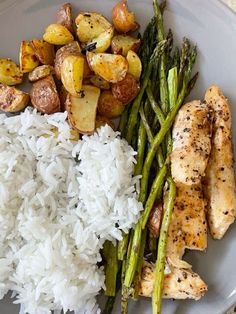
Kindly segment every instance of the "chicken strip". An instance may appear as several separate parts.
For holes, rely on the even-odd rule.
[[[184,105],[179,111],[174,124],[172,138],[173,136],[173,150],[171,156],[171,170],[173,179],[177,183],[182,183],[187,185],[198,184],[201,182],[201,178],[205,175],[205,171],[210,153],[211,145],[211,119],[209,107],[205,103],[195,100]]]
[[[204,182],[204,191],[208,201],[208,221],[211,234],[214,239],[221,239],[224,235],[231,224],[234,222],[236,214],[236,190],[233,155],[231,121],[231,114],[229,104],[227,100],[222,93],[218,86],[214,85],[206,91],[205,99],[210,108],[212,108],[214,116],[212,144],[212,148]]]
[[[206,203],[203,197],[202,187],[201,184],[189,186],[181,184],[177,185],[175,204],[173,210],[172,217],[169,229],[168,235],[166,255],[170,264],[176,267],[183,268],[192,268],[189,264],[181,259],[186,249],[197,250],[204,250],[207,246],[207,228],[205,208]]]
[[[207,286],[202,280],[199,275],[188,269],[181,269],[170,266],[170,272],[167,274],[165,274],[164,281],[163,298],[186,299],[186,298],[198,300],[202,297],[207,290]],[[154,280],[155,276],[154,269],[154,265],[144,262],[142,270],[139,291],[139,295],[147,297],[151,297],[152,295]]]

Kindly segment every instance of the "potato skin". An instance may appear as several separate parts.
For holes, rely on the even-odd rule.
[[[57,13],[56,19],[56,23],[65,26],[72,34],[73,32],[73,25],[72,12],[72,8],[70,3],[64,3],[59,9]]]
[[[34,50],[36,56],[41,63],[45,65],[54,65],[55,52],[54,47],[53,45],[41,39],[35,39],[31,41],[31,45]]]
[[[6,112],[17,112],[24,109],[28,104],[29,102],[29,95],[19,90],[14,87],[11,87],[4,84],[0,84],[0,110],[2,110]]]
[[[133,13],[128,11],[127,1],[125,0],[121,0],[121,1],[117,3],[114,7],[112,11],[112,19],[116,30],[120,33],[126,33],[134,31],[138,29],[139,28],[139,24],[135,21],[135,17]]]
[[[30,82],[34,82],[44,78],[49,75],[54,73],[55,72],[53,67],[49,65],[43,65],[36,67],[34,70],[29,73],[28,78]]]
[[[118,54],[122,54],[123,56],[127,56],[128,51],[133,50],[131,51],[137,52],[141,44],[141,40],[132,36],[126,35],[117,35],[115,36],[114,36],[111,42],[111,49],[113,53]]]
[[[125,106],[117,99],[115,98],[111,92],[112,91],[103,91],[100,96],[98,103],[98,113],[103,116],[107,118],[115,118],[120,116],[124,110]]]
[[[30,92],[30,96],[32,104],[39,112],[50,114],[52,113],[59,112],[60,110],[60,101],[59,97],[53,77],[50,75],[45,78],[38,81],[34,83]]]
[[[65,89],[64,85],[61,85],[61,86],[58,93],[59,95],[61,106],[61,110],[62,112],[66,111],[66,102],[68,94],[67,90]]]
[[[57,50],[55,58],[55,65],[54,65],[56,76],[59,79],[61,79],[61,66],[63,61],[67,56],[72,55],[79,56],[81,55],[80,51],[80,47],[78,43],[75,41],[64,46]]]
[[[126,77],[121,81],[114,84],[113,83],[111,89],[114,97],[121,102],[126,105],[132,101],[137,95],[139,91],[140,87],[138,83],[134,77],[131,74],[127,73]]]
[[[14,62],[10,59],[0,58],[0,83],[8,85],[12,85],[21,84],[23,80],[23,74],[20,70],[20,69],[15,62]]]

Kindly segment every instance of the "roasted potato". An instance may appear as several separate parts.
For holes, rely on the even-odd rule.
[[[124,104],[114,97],[111,91],[103,91],[100,96],[98,103],[98,113],[102,116],[106,117],[107,118],[115,118],[120,116],[124,110],[125,106]]]
[[[59,97],[53,77],[50,75],[34,83],[30,92],[30,96],[32,104],[37,110],[43,113],[51,114],[52,113],[59,112],[60,110],[60,101]]]
[[[49,75],[52,74],[56,73],[55,72],[53,67],[49,65],[43,65],[36,67],[33,71],[29,73],[28,78],[30,82],[34,82],[44,78]]]
[[[128,51],[126,59],[127,59],[129,67],[128,68],[128,73],[129,73],[134,76],[134,78],[138,81],[139,81],[142,71],[142,65],[141,61],[139,57],[134,51],[130,50],[131,51]]]
[[[85,55],[81,54],[81,56],[84,60],[84,67],[83,78],[86,79],[91,77],[95,74],[94,73],[89,66],[87,59]]]
[[[122,54],[123,56],[127,56],[128,51],[131,50],[136,52],[139,48],[141,43],[141,40],[132,36],[126,35],[117,35],[112,38],[111,45],[112,52],[116,54]]]
[[[35,39],[31,41],[31,46],[33,47],[35,54],[40,62],[45,65],[54,65],[55,53],[54,46],[51,44],[41,39]]]
[[[134,77],[130,74],[128,73],[125,78],[121,81],[114,84],[113,83],[111,89],[114,97],[125,105],[131,102],[137,95],[139,91],[140,87],[138,83]]]
[[[97,52],[101,52],[100,53],[104,52],[110,47],[112,38],[114,33],[113,27],[112,27],[106,31],[102,33],[96,38],[94,39],[90,42],[87,44],[96,44],[95,48],[91,51]]]
[[[43,39],[47,42],[51,44],[58,45],[65,45],[73,41],[74,39],[73,35],[70,32],[66,27],[60,24],[50,24],[46,29],[44,35],[43,34]]]
[[[95,75],[91,77],[90,80],[93,85],[99,87],[101,89],[108,90],[110,89],[110,85],[109,82],[108,82],[99,76],[97,75]]]
[[[68,55],[63,61],[61,67],[61,79],[64,86],[67,91],[71,94],[75,96],[79,94],[81,90],[82,86],[83,79],[84,65],[84,58],[81,56]]]
[[[106,125],[106,124],[110,126],[113,130],[115,130],[115,126],[113,122],[111,120],[104,116],[97,115],[95,123],[95,127],[96,129]]]
[[[72,12],[72,8],[70,3],[64,3],[59,9],[57,13],[56,19],[56,23],[65,26],[72,34],[73,32],[73,25]]]
[[[0,110],[13,113],[13,112],[17,112],[24,109],[28,104],[30,99],[28,94],[23,92],[19,90],[14,87],[11,87],[4,84],[0,84]]]
[[[36,56],[35,52],[30,43],[31,42],[23,41],[21,42],[19,58],[20,65],[20,69],[22,73],[26,73],[30,72],[34,69],[39,65],[39,61],[37,57]]]
[[[88,63],[91,68],[94,72],[105,80],[109,82],[115,83],[120,81],[124,79],[128,70],[128,63],[126,59],[123,57],[124,56],[105,53],[101,53],[87,52],[86,56],[87,56]]]
[[[16,64],[16,63],[9,59],[0,58],[0,83],[8,85],[16,85],[22,83],[23,78],[23,74],[20,70],[20,69]]]
[[[156,238],[159,236],[160,232],[161,224],[162,220],[163,210],[162,202],[158,201],[159,202],[154,203],[153,207],[149,216],[148,223],[148,227],[154,237]]]
[[[68,91],[65,89],[64,85],[61,85],[61,86],[58,93],[59,93],[59,95],[61,106],[61,110],[62,112],[66,111],[66,100],[68,95]]]
[[[83,12],[85,13],[80,13],[76,18],[75,22],[77,27],[77,35],[80,42],[84,43],[88,43],[99,36],[99,35],[112,28],[112,25],[100,14],[93,12]]]
[[[129,12],[126,0],[121,0],[121,1],[117,3],[114,7],[112,11],[112,19],[116,30],[120,33],[128,33],[128,32],[137,30],[139,28],[139,24],[135,21],[135,18],[134,13],[130,12]]]
[[[88,133],[89,134],[93,133],[95,129],[95,124],[97,107],[100,94],[100,89],[94,86],[88,85],[83,85],[81,92],[79,96],[74,96],[69,93],[66,102],[66,110],[67,108],[69,122],[73,128],[77,129],[80,133],[84,134]]]
[[[62,63],[65,58],[66,57],[70,55],[80,56],[81,54],[81,50],[79,45],[77,41],[74,41],[64,46],[57,50],[55,58],[55,69],[56,77],[59,79],[61,79],[61,67]]]

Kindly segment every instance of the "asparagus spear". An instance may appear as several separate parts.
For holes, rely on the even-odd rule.
[[[187,68],[184,74],[183,85],[178,97],[176,104],[167,116],[160,130],[154,138],[151,147],[148,152],[143,167],[141,183],[140,198],[143,202],[145,202],[147,195],[148,182],[149,172],[155,155],[159,147],[165,136],[171,127],[178,111],[185,97],[186,92],[190,77],[191,73],[196,57],[197,52],[195,47],[191,52],[188,62]]]
[[[150,59],[150,61],[144,74],[140,90],[138,95],[134,101],[132,105],[127,128],[127,134],[126,138],[129,144],[130,143],[131,143],[132,138],[135,126],[136,126],[138,118],[138,114],[140,106],[148,81],[151,74],[153,63],[157,61],[162,54],[166,46],[166,40],[164,40],[160,42],[154,50]]]
[[[164,205],[164,213],[163,220],[161,226],[159,241],[158,248],[157,259],[155,269],[155,278],[152,299],[152,314],[161,314],[161,308],[163,288],[164,277],[165,259],[166,246],[167,242],[168,231],[171,219],[172,211],[173,210],[176,191],[175,184],[171,177],[167,179],[169,186],[168,198]]]
[[[117,249],[117,244],[115,247],[110,241],[106,241],[104,245],[105,257],[107,264],[106,263],[105,274],[105,284],[106,286],[105,295],[110,296],[115,296],[116,292],[116,280],[118,269]]]
[[[178,92],[178,76],[177,67],[174,67],[170,69],[168,73],[168,82],[169,100],[170,108],[171,110],[174,106],[177,100]]]

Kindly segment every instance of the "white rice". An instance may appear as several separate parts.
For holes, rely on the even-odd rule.
[[[95,297],[104,285],[104,270],[96,265],[101,261],[100,251],[106,239],[114,241],[121,239],[121,232],[130,229],[138,219],[142,206],[137,200],[139,177],[132,177],[135,153],[125,140],[119,139],[119,133],[115,132],[108,126],[102,127],[94,136],[85,136],[77,143],[70,140],[70,129],[66,121],[66,113],[57,113],[50,116],[41,115],[29,108],[19,116],[10,117],[0,114],[0,280],[0,299],[11,289],[17,297],[15,302],[21,304],[20,313],[39,314],[49,313],[53,310],[73,310],[77,313],[100,313]],[[52,131],[53,127],[57,127],[60,132],[57,138]]]

